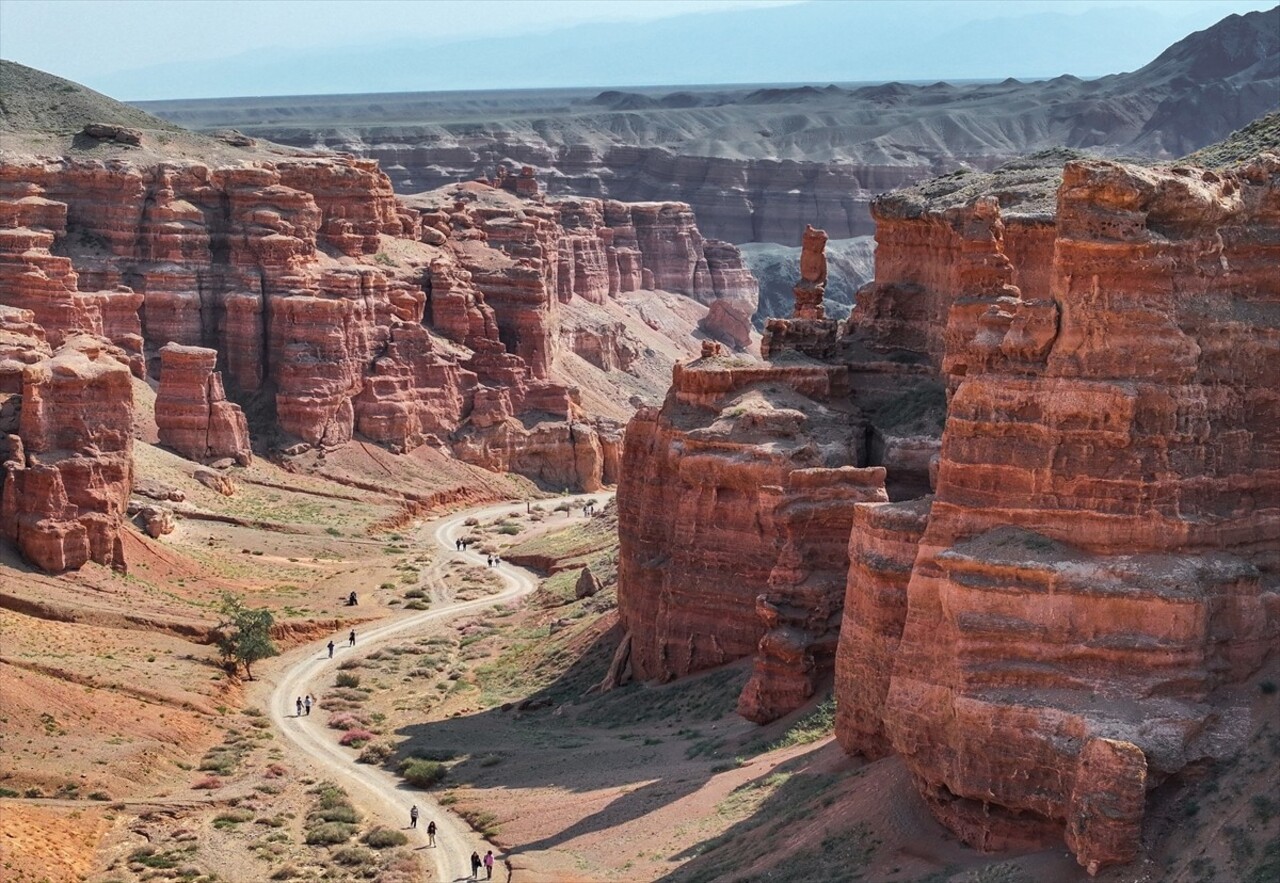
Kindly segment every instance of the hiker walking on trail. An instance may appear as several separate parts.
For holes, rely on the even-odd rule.
[[[410,827],[416,829],[419,817],[419,810],[416,804],[410,808]]]
[[[302,716],[303,710],[303,701],[301,697],[298,697],[296,701],[296,716]]]
[[[473,851],[471,858],[471,879],[478,879],[479,870],[482,865],[482,860],[477,852]]]
[[[435,821],[433,820],[428,823],[427,829],[428,839],[428,845],[432,847],[436,847],[436,835],[437,827]]]
[[[305,714],[309,717],[313,703],[312,698],[309,693],[303,701],[303,706],[305,710]]]
[[[335,646],[333,641],[331,639],[328,645],[328,657],[333,659],[334,650]]]
[[[492,850],[488,850],[483,859],[483,864],[486,871],[486,880],[492,879],[492,876],[494,864],[494,858]]]
[[[354,646],[356,641],[356,632],[353,628],[349,634],[349,646]]]

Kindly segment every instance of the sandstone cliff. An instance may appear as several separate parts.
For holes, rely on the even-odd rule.
[[[339,447],[359,436],[400,453],[428,443],[490,470],[519,472],[549,487],[594,489],[617,480],[621,421],[631,416],[635,397],[656,393],[651,380],[698,345],[693,328],[744,349],[755,345],[747,322],[756,304],[756,285],[733,246],[702,239],[688,205],[590,200],[547,202],[531,170],[490,182],[477,182],[401,202],[375,162],[344,156],[320,157],[247,141],[217,142],[148,122],[102,97],[62,81],[57,86],[106,114],[118,113],[141,126],[127,139],[80,135],[67,144],[59,132],[37,128],[13,132],[0,159],[0,303],[26,311],[52,348],[82,334],[111,342],[136,375],[159,385],[156,420],[162,440],[193,460],[249,460],[249,420],[257,441],[274,450]],[[50,79],[5,63],[0,73],[20,86]],[[654,320],[672,295],[689,300],[678,321]],[[600,308],[588,317],[578,303]]]
[[[1280,475],[1276,470],[1277,400],[1269,377],[1280,376],[1280,330],[1272,316],[1280,294],[1273,272],[1280,158],[1268,156],[1223,174],[1188,168],[1157,171],[1102,162],[1070,162],[1058,193],[1048,290],[1030,295],[1011,284],[1018,259],[1003,247],[996,200],[978,200],[964,212],[963,285],[948,312],[944,364],[953,387],[934,501],[907,590],[907,614],[885,705],[886,732],[938,816],[969,842],[993,849],[1064,836],[1081,863],[1093,869],[1137,855],[1145,792],[1188,765],[1228,750],[1232,710],[1213,705],[1214,688],[1246,676],[1280,643],[1280,598],[1275,577]],[[1015,757],[1019,775],[998,774]]]
[[[667,678],[753,654],[753,677],[738,704],[742,714],[765,721],[798,706],[834,667],[839,742],[852,754],[901,756],[934,815],[967,842],[984,849],[1043,847],[1063,840],[1089,872],[1138,856],[1147,793],[1171,777],[1234,752],[1246,713],[1229,689],[1280,648],[1280,471],[1278,282],[1275,278],[1280,158],[1269,154],[1232,169],[1146,168],[1048,155],[981,174],[954,175],[877,200],[876,274],[843,326],[798,299],[796,317],[768,321],[762,349],[769,365],[751,371],[714,354],[678,369],[664,408],[637,413],[626,439],[635,466],[620,486],[619,606],[637,676]],[[839,629],[835,660],[824,654]]]

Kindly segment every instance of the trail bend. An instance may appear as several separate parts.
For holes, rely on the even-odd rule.
[[[334,731],[325,727],[326,714],[299,717],[294,714],[296,696],[318,695],[331,683],[332,673],[343,660],[359,659],[394,640],[401,640],[422,628],[524,597],[537,588],[537,578],[528,570],[504,562],[494,570],[506,584],[499,593],[468,601],[439,601],[436,607],[358,630],[356,646],[348,646],[347,634],[334,635],[335,653],[330,659],[326,640],[291,652],[293,663],[281,671],[268,699],[268,716],[285,743],[316,768],[312,771],[344,786],[369,814],[390,827],[406,830],[411,806],[417,804],[420,811],[419,829],[409,833],[409,847],[423,852],[434,866],[436,881],[461,881],[471,879],[470,857],[473,850],[483,854],[489,848],[500,854],[460,817],[439,804],[433,794],[407,786],[401,779],[379,766],[356,764],[352,750],[338,746]],[[458,552],[454,545],[468,518],[491,518],[525,511],[525,502],[475,507],[426,524],[417,531],[418,541],[427,540],[447,555],[432,565],[430,583],[441,584],[440,573],[449,562],[461,560],[484,567],[486,557],[478,552]],[[437,825],[436,848],[427,847],[426,825],[433,819]],[[578,494],[576,500],[592,499],[602,506],[612,493]]]

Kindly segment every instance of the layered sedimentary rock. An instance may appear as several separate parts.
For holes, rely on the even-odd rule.
[[[279,142],[312,148],[319,145],[376,158],[390,171],[400,192],[416,192],[491,173],[495,161],[512,161],[542,169],[551,193],[630,200],[676,199],[694,206],[706,234],[731,241],[798,244],[805,222],[816,223],[838,240],[874,232],[866,208],[876,195],[958,168],[987,168],[1038,149],[1066,145],[1110,155],[1168,158],[1184,155],[1275,109],[1280,77],[1274,58],[1280,50],[1280,14],[1272,10],[1233,15],[1180,41],[1138,70],[1090,81],[1067,75],[1031,82],[1013,80],[962,85],[886,83],[853,88],[682,89],[661,95],[653,90],[490,94],[483,103],[447,94],[381,95],[376,102],[351,100],[350,96],[157,102],[150,105],[167,118],[204,129],[232,125]],[[859,28],[858,12],[851,10],[833,33]],[[509,174],[506,186],[517,187],[521,179]]]
[[[642,251],[631,206],[595,200],[548,205],[526,183],[504,191],[478,182],[458,188],[431,204],[398,201],[385,174],[372,161],[299,155],[274,150],[227,167],[188,159],[127,161],[17,156],[0,163],[0,302],[29,310],[55,347],[73,334],[102,335],[129,354],[134,372],[164,379],[166,345],[172,383],[160,392],[158,421],[167,443],[197,460],[248,456],[247,432],[233,399],[275,417],[265,433],[315,446],[341,446],[358,434],[401,452],[430,441],[486,468],[519,471],[557,488],[598,486],[617,472],[617,433],[583,414],[574,389],[551,375],[562,343],[605,371],[627,370],[640,349],[618,328],[561,326],[557,306],[575,297],[592,302],[639,289],[646,272],[689,279],[678,292],[699,300],[750,298],[754,284],[731,247],[716,249],[717,276],[713,279],[688,207],[664,204],[640,207],[649,254]],[[666,248],[670,238],[693,250]],[[704,268],[694,286],[694,264]]]
[[[155,415],[160,441],[190,459],[202,461],[232,458],[242,465],[248,465],[252,458],[247,421],[240,407],[226,400],[220,372],[216,371],[217,350],[169,344],[160,349],[161,373],[155,408]]]
[[[756,597],[756,614],[766,630],[757,645],[751,676],[738,700],[738,712],[751,721],[769,722],[807,703],[834,665],[843,600],[840,584],[848,568],[847,548],[850,526],[858,505],[873,502],[887,503],[884,468],[847,466],[837,469],[799,469],[787,474],[785,486],[761,488],[761,494],[771,503],[765,507],[770,519],[763,527],[782,542],[773,568],[768,577],[768,589]]]
[[[668,678],[752,654],[754,671],[738,702],[740,714],[765,723],[801,706],[832,673],[844,602],[850,529],[858,504],[889,501],[889,470],[874,460],[866,441],[883,422],[878,413],[932,378],[927,366],[885,359],[863,364],[869,344],[843,331],[800,295],[815,290],[821,302],[823,236],[815,235],[803,265],[793,318],[769,320],[761,350],[768,363],[754,367],[725,356],[717,344],[706,342],[701,360],[678,368],[662,411],[641,410],[628,426],[625,457],[629,467],[619,488],[620,523],[619,615],[630,634],[630,663],[637,678]]]
[[[935,502],[909,589],[909,610],[887,703],[887,730],[939,816],[968,840],[994,846],[1064,836],[1081,863],[1093,869],[1137,854],[1144,792],[1197,759],[1214,756],[1222,712],[1205,703],[1216,686],[1246,676],[1280,640],[1275,538],[1280,520],[1280,400],[1268,378],[1280,377],[1280,283],[1275,278],[1280,158],[1266,157],[1224,175],[1187,168],[1161,172],[1102,162],[1068,163],[1058,196],[1057,233],[1050,293],[1061,319],[1043,319],[1049,309],[989,288],[981,321],[965,303],[948,327],[947,363],[965,366],[950,405]],[[1011,756],[1018,759],[1019,777],[992,775]]]
[[[875,209],[884,231],[877,253],[877,276],[849,323],[872,340],[905,339],[943,370],[950,397],[933,502],[858,507],[850,543],[849,589],[837,663],[838,735],[846,749],[874,756],[901,753],[935,815],[967,841],[986,849],[1035,846],[1062,839],[1090,871],[1137,855],[1146,792],[1190,764],[1230,751],[1233,709],[1215,706],[1214,688],[1245,676],[1280,645],[1275,538],[1280,517],[1280,472],[1276,471],[1280,402],[1266,377],[1280,376],[1279,286],[1274,277],[1280,159],[1267,156],[1233,171],[1151,170],[1097,161],[1067,163],[1050,209],[1003,189],[999,200],[953,179],[885,199]]]
[[[835,666],[836,734],[846,751],[877,759],[892,752],[884,727],[885,701],[907,613],[907,589],[920,541],[928,521],[931,497],[894,503],[866,503],[855,506],[848,541],[847,559],[849,564],[838,652]]]
[[[74,335],[50,356],[28,365],[22,371],[21,408],[17,436],[20,446],[10,441],[0,511],[0,529],[29,561],[50,573],[76,568],[90,561],[118,567],[125,567],[121,536],[132,480],[132,382],[126,353],[97,338]],[[32,335],[29,351],[41,349],[39,340]]]
[[[675,369],[672,388],[662,409],[641,409],[627,428],[623,458],[627,465],[618,494],[620,518],[619,599],[621,617],[631,636],[631,664],[639,679],[667,679],[755,653],[766,632],[773,633],[778,652],[804,657],[834,624],[824,616],[790,609],[808,591],[831,594],[831,571],[840,571],[853,501],[884,493],[881,470],[859,470],[859,416],[843,402],[846,379],[840,367],[798,361],[785,367],[737,365],[724,356],[711,355]],[[788,525],[807,521],[828,525],[823,535],[836,537],[835,543],[808,544]],[[777,598],[768,604],[787,608],[763,618],[756,613],[756,597]],[[795,640],[784,648],[787,628],[796,628]],[[760,697],[759,707],[775,707],[774,698]],[[808,642],[797,633],[803,630],[817,635]]]

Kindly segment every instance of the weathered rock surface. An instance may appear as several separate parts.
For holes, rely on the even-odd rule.
[[[583,409],[576,387],[552,375],[563,345],[603,372],[626,371],[652,351],[619,325],[561,323],[557,307],[575,298],[592,303],[637,290],[646,276],[685,280],[675,292],[700,301],[730,301],[750,315],[755,284],[732,246],[714,245],[714,276],[688,206],[665,203],[633,207],[596,199],[550,205],[539,195],[532,169],[492,186],[474,182],[433,199],[400,202],[375,162],[347,157],[317,157],[240,143],[235,160],[221,164],[189,158],[156,159],[151,143],[120,158],[7,154],[0,164],[0,303],[28,310],[54,347],[75,334],[101,335],[130,354],[133,371],[160,379],[157,422],[164,441],[194,460],[249,459],[248,427],[240,407],[266,419],[253,430],[280,448],[340,446],[359,435],[399,453],[430,442],[488,469],[521,472],[549,486],[595,488],[616,477],[619,443],[612,422],[632,410],[612,406],[604,423]],[[733,310],[711,330],[742,337]]]
[[[227,401],[219,372],[215,371],[217,350],[169,344],[160,349],[161,375],[155,409],[160,441],[186,457],[202,462],[230,457],[240,465],[248,465],[252,460],[247,421],[239,406]]]
[[[673,386],[661,410],[640,410],[627,429],[625,459],[628,465],[619,488],[620,527],[619,602],[621,620],[631,636],[629,663],[637,677],[666,679],[753,654],[753,673],[739,700],[739,712],[753,720],[767,722],[801,706],[832,673],[845,593],[850,528],[858,504],[889,501],[888,474],[865,443],[885,406],[931,379],[927,367],[899,362],[856,363],[867,345],[811,309],[804,318],[770,320],[761,349],[769,363],[755,366],[724,354],[718,342],[705,341],[702,360],[676,367]],[[822,289],[822,236],[815,230],[797,290]]]
[[[877,279],[859,297],[849,328],[881,344],[900,339],[942,369],[951,394],[932,503],[858,507],[850,543],[849,588],[837,662],[838,734],[845,749],[878,757],[891,749],[902,755],[935,815],[968,842],[986,849],[1039,846],[1061,838],[1090,871],[1137,856],[1146,792],[1189,765],[1230,751],[1235,710],[1215,705],[1214,688],[1245,676],[1280,645],[1275,536],[1280,510],[1276,395],[1263,377],[1280,376],[1279,283],[1264,268],[1275,264],[1280,159],[1265,156],[1233,171],[1153,170],[1097,161],[1071,161],[1062,174],[1003,190],[999,200],[954,179],[888,197],[878,205]],[[1047,182],[1057,195],[1047,211],[1040,197]]]
[[[126,566],[120,537],[132,482],[132,382],[126,354],[97,338],[75,335],[50,356],[28,365],[22,371],[21,410],[17,435],[21,445],[10,444],[0,509],[0,531],[35,565],[50,573],[76,569],[90,561],[121,568]]]

